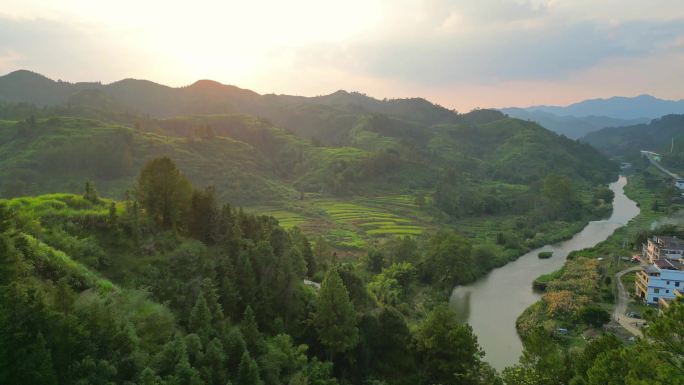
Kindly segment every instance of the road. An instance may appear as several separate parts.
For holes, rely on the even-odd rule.
[[[640,329],[635,326],[637,322],[643,322],[642,320],[628,317],[626,315],[628,302],[630,301],[629,295],[622,282],[621,277],[626,274],[631,272],[640,270],[642,266],[635,266],[621,271],[615,274],[615,278],[618,290],[617,303],[613,313],[613,319],[617,321],[622,327],[635,336],[642,337],[642,333]]]
[[[680,177],[676,174],[670,171],[665,168],[649,154],[642,151],[642,155],[643,153],[651,163],[657,168],[664,173],[675,179],[680,179]]]

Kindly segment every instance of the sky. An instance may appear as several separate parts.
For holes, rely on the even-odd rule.
[[[64,81],[98,81],[108,83],[125,78],[146,79],[173,86],[188,85],[199,79],[210,79],[263,93],[322,95],[341,89],[362,92],[378,98],[421,97],[462,112],[475,108],[547,104],[562,105],[589,98],[647,94],[670,99],[684,99],[684,0],[251,0],[247,1],[99,0],[0,0],[0,74],[24,68]]]

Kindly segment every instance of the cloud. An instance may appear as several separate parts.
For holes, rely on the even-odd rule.
[[[608,96],[641,87],[643,91],[672,95],[674,82],[666,79],[680,79],[684,62],[684,5],[678,0],[331,0],[324,5],[314,0],[297,0],[287,4],[274,0],[260,0],[248,5],[237,0],[218,3],[207,0],[185,5],[127,0],[107,8],[86,0],[69,0],[56,5],[44,0],[10,0],[2,12],[12,12],[13,17],[0,15],[0,71],[7,72],[24,67],[52,77],[73,81],[101,80],[105,82],[136,76],[171,85],[183,85],[200,78],[211,78],[264,92],[321,94],[343,88],[357,90],[381,97],[423,96],[451,107],[522,104],[522,100],[544,103],[576,97],[589,90]]]
[[[609,23],[601,21],[581,21],[567,24],[543,23],[525,28],[517,27],[464,33],[456,32],[446,35],[415,34],[412,38],[363,41],[344,47],[318,47],[321,51],[317,59],[315,51],[303,54],[308,63],[325,63],[346,66],[355,71],[361,70],[375,76],[398,79],[413,83],[430,85],[472,83],[492,83],[515,80],[565,79],[574,73],[585,70],[613,58],[630,58],[665,53],[673,49],[681,49],[684,32],[684,20],[662,22],[658,21],[631,21],[623,23]]]
[[[51,77],[72,80],[118,80],[118,76],[127,72],[135,72],[143,65],[153,63],[144,51],[133,45],[127,44],[121,36],[110,33],[105,29],[85,23],[63,22],[58,20],[0,17],[0,70],[7,72],[22,68],[36,71]]]

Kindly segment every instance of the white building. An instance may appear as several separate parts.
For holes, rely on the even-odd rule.
[[[684,289],[684,263],[680,260],[662,259],[658,259],[651,265],[645,267],[636,274],[635,285],[636,295],[643,299],[646,303],[655,305],[676,298],[676,292],[681,293]]]

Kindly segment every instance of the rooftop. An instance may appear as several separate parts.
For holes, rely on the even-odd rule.
[[[684,271],[684,263],[668,259],[661,259],[654,261],[653,265],[660,269],[661,270],[665,269],[666,270],[675,270]]]
[[[680,239],[675,236],[655,236],[654,239],[661,247],[668,249],[679,249],[684,250],[684,240]]]

